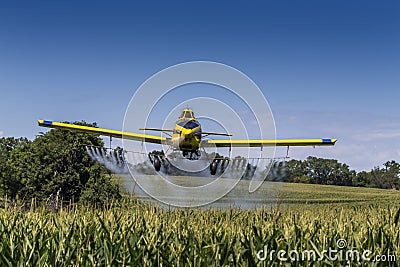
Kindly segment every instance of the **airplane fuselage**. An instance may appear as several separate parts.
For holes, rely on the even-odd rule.
[[[184,152],[195,152],[199,150],[201,139],[201,132],[202,132],[200,123],[194,118],[187,119],[184,118],[177,121],[174,127],[172,138],[172,144],[175,149],[178,149]]]

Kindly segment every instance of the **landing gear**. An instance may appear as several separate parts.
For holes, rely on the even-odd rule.
[[[210,165],[210,171],[211,175],[215,175],[217,171],[219,161],[214,159],[212,163]]]
[[[154,161],[153,163],[154,167],[157,172],[160,171],[161,165],[161,161],[159,157],[157,156],[154,157]]]
[[[210,171],[211,175],[215,175],[219,167],[220,170],[220,173],[224,173],[226,169],[227,168],[229,163],[229,159],[224,159],[218,158],[213,160],[210,165]]]
[[[161,168],[162,162],[161,156],[156,155],[149,153],[148,156],[150,160],[150,161],[153,165],[155,170],[158,172],[159,172]]]

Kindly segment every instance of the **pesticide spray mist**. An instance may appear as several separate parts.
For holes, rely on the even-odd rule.
[[[239,184],[223,198],[212,204],[211,207],[222,208],[230,208],[235,207],[243,209],[251,209],[263,206],[276,204],[276,191],[271,183],[264,183],[262,187],[257,191],[253,193],[248,193],[248,183],[254,176],[265,177],[265,181],[272,181],[277,182],[281,181],[285,175],[285,161],[270,160],[267,164],[272,164],[269,173],[266,170],[270,168],[257,168],[257,159],[242,159],[232,159],[221,164],[218,169],[216,176],[222,175],[226,179],[243,174]],[[98,162],[115,174],[119,175],[120,186],[123,186],[125,191],[143,199],[149,199],[148,195],[138,186],[129,172],[129,168],[133,171],[135,175],[140,175],[148,177],[147,186],[157,186],[150,177],[158,175],[149,159],[147,155],[142,153],[129,153],[118,150],[87,146],[86,150],[88,154],[94,161]],[[216,178],[210,174],[210,172],[208,168],[195,172],[187,172],[176,167],[168,161],[164,160],[159,174],[166,178],[172,183],[181,182],[183,186],[192,185],[198,185],[210,183]],[[169,189],[165,187],[160,188],[160,193],[164,192]],[[176,195],[177,198],[187,199],[189,197]],[[175,158],[169,161],[179,160]],[[124,157],[128,157],[128,162]]]
[[[86,150],[88,154],[92,159],[93,160],[98,162],[103,165],[112,172],[116,174],[128,174],[129,172],[125,162],[123,153],[122,152],[118,150],[102,148],[89,146],[86,146]]]

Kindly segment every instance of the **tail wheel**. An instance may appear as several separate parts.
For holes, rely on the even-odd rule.
[[[211,175],[215,175],[217,171],[218,163],[215,159],[210,165],[210,171]]]
[[[161,161],[159,157],[157,156],[155,156],[153,162],[154,167],[157,172],[160,171],[161,165]]]

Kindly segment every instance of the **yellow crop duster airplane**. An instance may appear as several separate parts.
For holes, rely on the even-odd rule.
[[[38,120],[39,126],[87,132],[110,137],[121,138],[158,144],[166,144],[178,150],[182,151],[182,155],[188,159],[195,160],[200,157],[200,147],[214,146],[217,147],[252,147],[275,146],[325,146],[334,145],[337,139],[295,139],[261,140],[202,140],[202,136],[210,135],[229,136],[233,136],[227,133],[209,132],[202,131],[201,125],[190,108],[185,108],[175,125],[173,129],[147,128],[141,128],[138,130],[159,131],[166,133],[172,133],[169,138],[166,137],[113,130],[63,123],[45,120]],[[158,156],[149,157],[156,171],[159,171],[161,167],[161,160]],[[210,171],[213,176],[216,173],[219,161],[216,158],[210,165]]]

